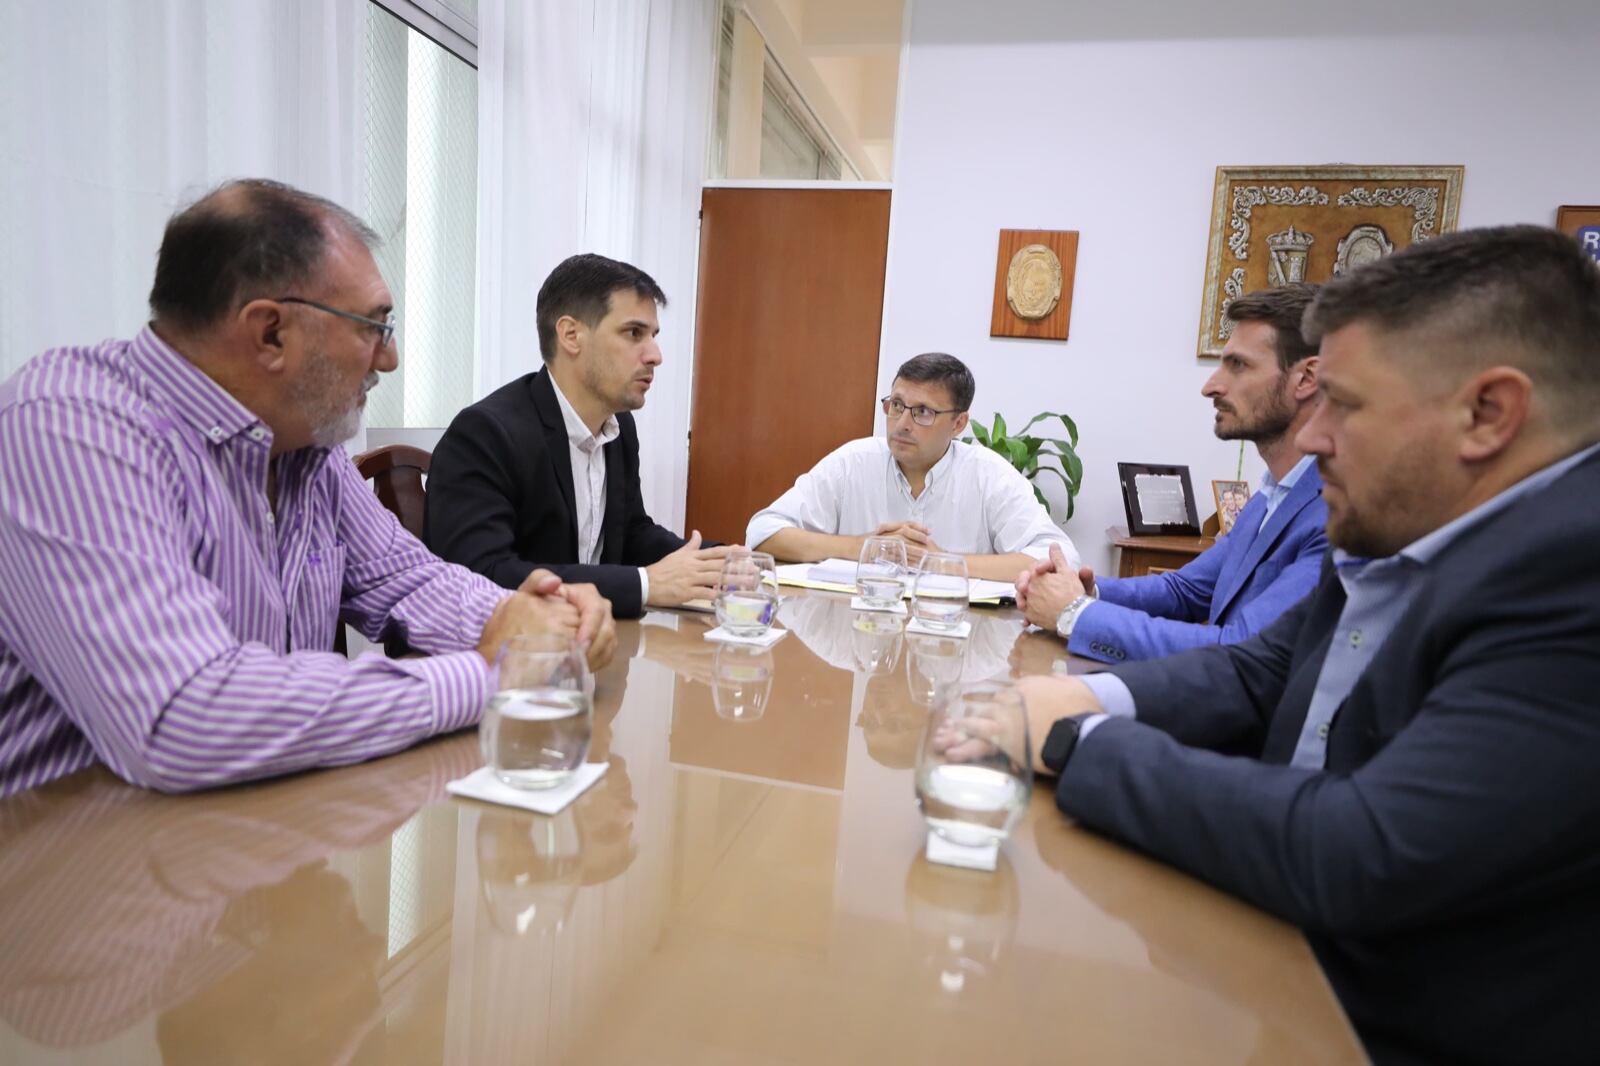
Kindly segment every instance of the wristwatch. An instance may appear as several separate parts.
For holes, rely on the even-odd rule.
[[[1056,622],[1056,633],[1064,639],[1070,638],[1074,626],[1081,613],[1091,604],[1095,602],[1094,598],[1085,594],[1077,597],[1062,610]]]
[[[1061,718],[1052,725],[1039,752],[1040,761],[1056,775],[1060,776],[1078,742],[1083,723],[1089,714]]]

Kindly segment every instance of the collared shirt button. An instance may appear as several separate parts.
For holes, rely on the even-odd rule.
[[[219,442],[223,440],[225,436],[224,430],[219,426],[213,426],[207,431],[207,435],[214,441]]]
[[[265,436],[265,430],[259,426],[253,426],[248,432],[248,436],[255,441],[261,441]]]
[[[1354,629],[1349,634],[1349,642],[1352,647],[1359,647],[1362,641],[1362,632],[1358,629]]]
[[[276,520],[275,515],[270,508],[264,511],[264,515],[266,522],[270,525],[275,524]]]
[[[1323,723],[1317,727],[1317,736],[1321,739],[1326,740],[1330,731],[1329,723]]]

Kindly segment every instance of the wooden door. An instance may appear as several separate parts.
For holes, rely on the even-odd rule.
[[[834,447],[873,431],[890,200],[887,189],[815,188],[708,188],[703,191],[696,338],[685,528],[699,529],[706,538],[742,543],[747,522]]]

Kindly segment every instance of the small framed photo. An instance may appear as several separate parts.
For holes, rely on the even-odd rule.
[[[1218,536],[1226,535],[1232,528],[1240,512],[1250,497],[1250,487],[1248,481],[1222,481],[1212,480],[1212,485],[1218,521]]]
[[[1600,263],[1600,205],[1565,205],[1558,208],[1556,228],[1577,240],[1581,248],[1596,261]]]
[[[1133,535],[1179,535],[1198,536],[1200,532],[1196,503],[1188,466],[1126,463],[1118,462],[1118,468],[1129,532]]]

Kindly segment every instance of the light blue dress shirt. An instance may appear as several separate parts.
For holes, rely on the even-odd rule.
[[[1332,719],[1361,675],[1411,603],[1420,578],[1429,564],[1462,534],[1525,497],[1545,487],[1600,450],[1596,444],[1532,474],[1477,507],[1384,559],[1358,559],[1336,548],[1333,553],[1334,566],[1347,597],[1319,676],[1291,765],[1310,768],[1323,768]],[[1079,743],[1107,716],[1136,717],[1135,700],[1124,682],[1109,673],[1087,675],[1082,679],[1106,711],[1084,722]]]
[[[1281,481],[1275,481],[1272,477],[1270,470],[1263,472],[1260,492],[1266,496],[1266,508],[1258,532],[1263,529],[1273,514],[1287,497],[1300,478],[1315,462],[1315,456],[1305,455],[1287,472]]]

